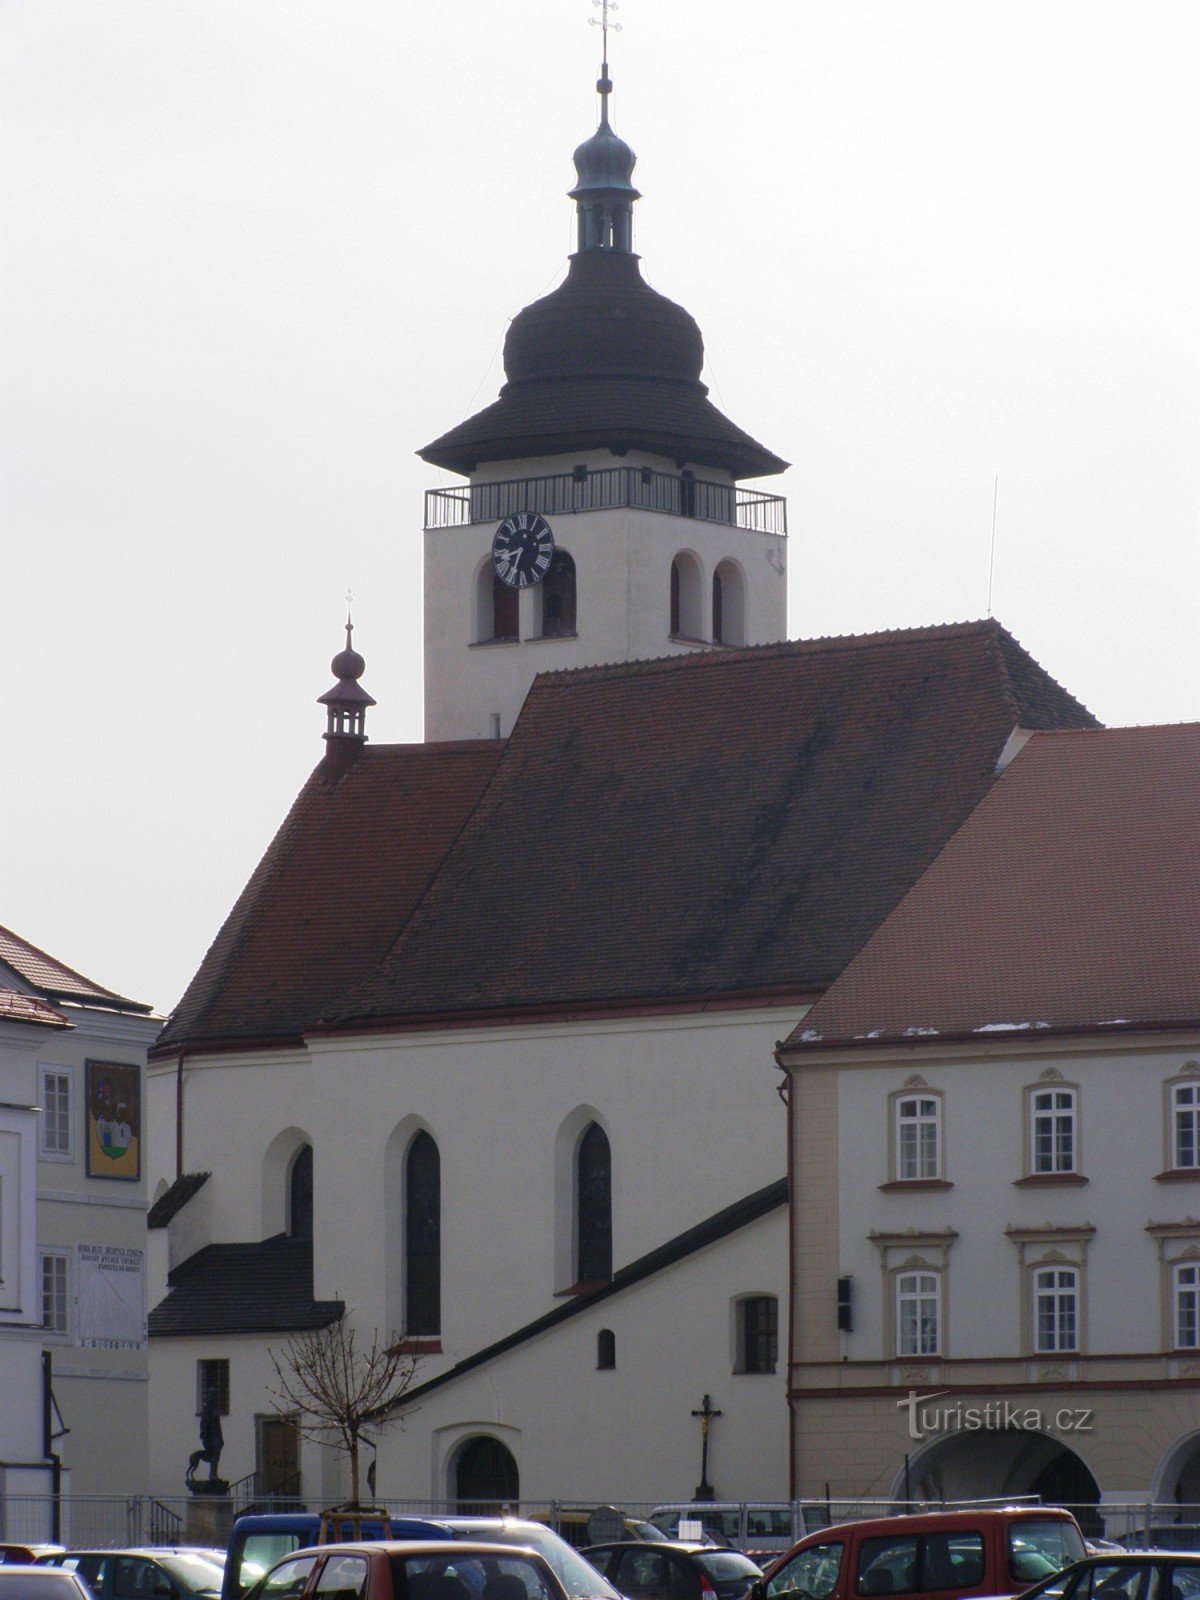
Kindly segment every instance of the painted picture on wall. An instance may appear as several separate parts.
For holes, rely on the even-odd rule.
[[[86,1169],[88,1176],[133,1181],[140,1178],[141,1079],[138,1065],[87,1060],[86,1065],[87,1144]]]

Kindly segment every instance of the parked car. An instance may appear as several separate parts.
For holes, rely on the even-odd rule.
[[[1200,1595],[1200,1554],[1162,1551],[1106,1553],[1079,1561],[1027,1591],[1021,1600],[1191,1600]]]
[[[534,1514],[533,1520],[546,1522],[562,1537],[576,1549],[608,1541],[654,1542],[665,1541],[670,1537],[651,1522],[624,1514],[615,1508],[603,1507],[594,1510],[559,1510],[544,1517],[539,1513]]]
[[[223,1571],[217,1559],[188,1550],[151,1548],[120,1550],[66,1550],[39,1558],[38,1565],[58,1568],[79,1574],[96,1600],[220,1600]]]
[[[628,1600],[742,1600],[755,1580],[762,1577],[762,1569],[744,1553],[728,1549],[716,1549],[692,1543],[674,1542],[632,1544],[623,1542],[589,1547],[582,1552]]]
[[[762,1562],[790,1550],[804,1530],[802,1518],[786,1503],[700,1502],[658,1506],[651,1514],[650,1520],[668,1539],[689,1542],[694,1536],[683,1529],[699,1526],[703,1542],[741,1550]]]
[[[295,1552],[274,1565],[248,1592],[249,1600],[566,1600],[566,1593],[546,1562],[532,1550],[462,1540],[398,1541],[382,1540],[330,1544]]]
[[[1153,1525],[1133,1531],[1122,1536],[1119,1542],[1119,1547],[1133,1551],[1155,1550],[1170,1551],[1200,1551],[1200,1525],[1193,1523],[1171,1523],[1160,1525]]]
[[[238,1600],[276,1561],[297,1550],[317,1544],[322,1535],[322,1517],[315,1513],[291,1512],[287,1513],[250,1513],[237,1517],[231,1531],[222,1584],[222,1600]],[[326,1533],[340,1540],[415,1539],[447,1539],[453,1536],[441,1521],[425,1518],[358,1519],[340,1516]]]
[[[0,1566],[0,1600],[93,1600],[85,1582],[74,1572],[48,1569],[40,1564],[6,1563]]]
[[[804,1538],[754,1585],[751,1600],[785,1600],[794,1595],[806,1600],[854,1600],[863,1596],[897,1595],[909,1600],[953,1600],[1014,1595],[1085,1556],[1084,1538],[1073,1516],[1063,1509],[1023,1505],[870,1519],[829,1527]]]
[[[618,1591],[590,1563],[565,1540],[542,1523],[525,1519],[452,1516],[438,1519],[454,1538],[521,1546],[535,1550],[547,1563],[571,1600],[621,1600]]]

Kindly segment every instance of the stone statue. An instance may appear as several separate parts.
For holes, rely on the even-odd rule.
[[[192,1493],[223,1494],[228,1491],[228,1483],[217,1476],[217,1466],[223,1446],[223,1438],[217,1394],[211,1387],[206,1393],[200,1417],[200,1438],[202,1448],[192,1453],[189,1459],[185,1482]],[[201,1460],[209,1464],[208,1480],[197,1480],[196,1469]]]

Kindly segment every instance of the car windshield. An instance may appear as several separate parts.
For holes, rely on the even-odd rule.
[[[620,1600],[619,1592],[564,1540],[542,1524],[502,1521],[482,1521],[475,1523],[451,1518],[444,1520],[457,1537],[527,1547],[536,1550],[547,1562],[572,1600]]]
[[[1015,1580],[1026,1585],[1036,1583],[1084,1557],[1086,1553],[1082,1537],[1074,1523],[1065,1519],[1026,1519],[1011,1523],[1008,1534],[1010,1569]]]
[[[761,1575],[761,1569],[754,1561],[738,1552],[730,1551],[697,1551],[694,1558],[713,1580],[728,1581],[745,1578],[748,1582]]]
[[[194,1592],[219,1592],[222,1586],[223,1568],[217,1561],[197,1554],[186,1553],[164,1555],[158,1558],[161,1566],[176,1581]]]

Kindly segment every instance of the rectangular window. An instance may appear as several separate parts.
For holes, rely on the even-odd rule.
[[[896,1102],[896,1179],[901,1181],[938,1179],[940,1173],[940,1100],[934,1096],[904,1097]]]
[[[775,1373],[778,1357],[778,1302],[775,1296],[749,1296],[738,1303],[739,1327],[738,1331],[739,1361],[735,1370],[744,1373]]]
[[[1032,1119],[1032,1172],[1036,1174],[1067,1173],[1076,1171],[1076,1095],[1073,1089],[1036,1090],[1031,1097]]]
[[[1177,1169],[1188,1169],[1200,1166],[1200,1083],[1176,1084],[1172,1090],[1172,1114],[1173,1166]]]
[[[46,1251],[41,1256],[42,1326],[47,1333],[66,1336],[68,1330],[68,1260],[66,1252]]]
[[[41,1065],[39,1069],[39,1087],[41,1103],[39,1154],[42,1159],[70,1161],[74,1158],[72,1074],[71,1068]]]
[[[940,1283],[937,1273],[900,1273],[896,1280],[897,1353],[901,1356],[930,1356],[938,1354],[940,1349]]]
[[[1175,1347],[1181,1349],[1200,1349],[1200,1265],[1188,1263],[1177,1265],[1174,1269],[1174,1305]]]
[[[229,1414],[229,1374],[230,1364],[228,1359],[202,1359],[197,1362],[197,1414],[202,1413],[206,1399],[210,1392],[214,1394],[219,1414],[224,1416]]]
[[[1039,1268],[1033,1274],[1034,1349],[1040,1353],[1073,1352],[1079,1350],[1079,1274],[1076,1268]]]

